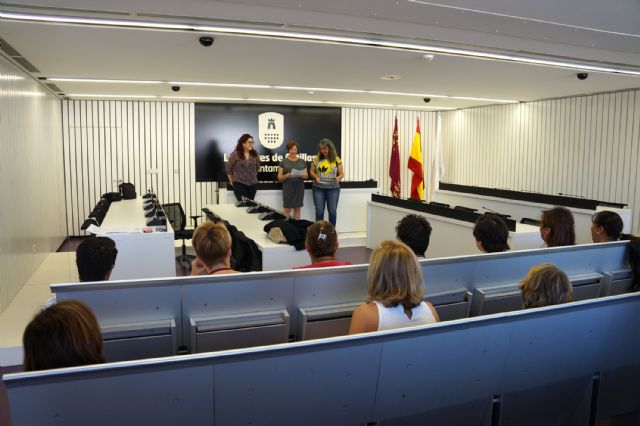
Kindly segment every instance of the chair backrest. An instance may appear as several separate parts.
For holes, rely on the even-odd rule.
[[[640,409],[636,391],[640,383],[640,342],[638,336],[640,300],[638,293],[609,298],[392,331],[267,347],[151,360],[4,375],[14,425],[39,425],[60,422],[70,426],[91,424],[200,424],[219,425],[256,423],[267,424],[383,424],[388,425],[429,424],[574,425],[595,424],[600,420]],[[601,348],[616,348],[613,352]]]
[[[169,203],[167,204],[163,204],[162,207],[168,220],[170,223],[174,231],[181,231],[185,229],[186,225],[186,216],[184,211],[180,203]]]

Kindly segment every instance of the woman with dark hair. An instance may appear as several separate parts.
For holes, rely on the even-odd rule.
[[[316,221],[324,219],[325,204],[329,217],[329,222],[335,226],[337,219],[337,208],[340,192],[340,181],[343,180],[344,172],[342,162],[338,156],[334,144],[328,139],[322,139],[319,143],[319,152],[311,164],[309,174],[314,181],[312,189],[316,214]]]
[[[604,210],[596,213],[592,216],[592,224],[591,229],[592,241],[595,243],[614,241],[620,240],[623,228],[623,222],[620,216],[616,213],[611,211]]]
[[[298,152],[299,146],[296,141],[292,140],[287,143],[287,154],[278,167],[278,171],[277,176],[278,180],[283,182],[283,209],[287,218],[293,208],[295,219],[300,219],[304,196],[304,180],[308,178],[306,164],[305,160],[298,157]]]
[[[553,247],[575,245],[575,232],[574,219],[571,211],[564,207],[555,207],[551,209],[543,211],[540,228],[541,237],[547,247]]]
[[[244,197],[254,200],[257,189],[257,176],[261,163],[260,158],[257,152],[253,147],[254,143],[253,137],[249,134],[243,134],[238,141],[235,149],[230,155],[226,170],[229,181],[233,186],[233,190],[238,202]]]
[[[103,340],[98,323],[94,315],[87,305],[82,302],[72,300],[59,302],[42,311],[33,318],[26,328],[23,335],[24,363],[25,371],[33,371],[104,363],[105,359],[102,354],[103,346]]]
[[[424,284],[422,270],[415,255],[410,248],[401,242],[388,240],[382,242],[372,253],[370,260],[367,277],[368,285],[368,296],[364,304],[360,306],[354,311],[350,325],[349,334],[372,332],[434,323],[439,321],[439,316],[431,304],[423,300],[424,294]]]
[[[476,241],[477,248],[484,253],[502,252],[510,249],[508,242],[509,231],[507,225],[501,217],[492,213],[485,213],[476,220],[473,230],[473,235]]]
[[[338,248],[338,236],[334,227],[331,223],[324,221],[318,221],[307,228],[305,243],[305,247],[311,259],[311,264],[294,269],[313,268],[339,266],[351,265],[351,262],[343,262],[335,260],[335,254]]]

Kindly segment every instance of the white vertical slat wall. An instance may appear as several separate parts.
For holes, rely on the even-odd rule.
[[[0,55],[0,186],[2,190],[2,201],[0,209],[0,313],[4,310],[22,287],[38,268],[49,253],[56,251],[66,235],[65,228],[63,172],[60,101],[54,96]]]
[[[618,92],[509,105],[483,107],[442,113],[442,132],[446,174],[442,180],[450,183],[554,194],[560,193],[605,201],[625,203],[633,210],[632,233],[640,232],[640,185],[638,181],[640,122],[640,90]]]
[[[401,196],[407,198],[410,193],[411,174],[407,166],[418,118],[420,120],[425,184],[425,198],[429,198],[429,175],[433,158],[435,154],[435,145],[437,113],[433,112],[402,110],[380,109],[342,108],[342,157],[344,161],[345,179],[358,181],[372,179],[378,181],[381,193],[391,195],[390,188],[389,168],[392,144],[394,118],[398,117],[398,140],[400,156],[401,174]]]
[[[67,231],[69,235],[81,235],[80,227],[103,193],[117,191],[120,182],[132,182],[139,194],[151,189],[156,192],[162,203],[181,202],[188,216],[200,214],[203,206],[216,202],[216,183],[196,183],[195,178],[194,145],[194,103],[119,101],[72,101],[63,101],[62,109],[67,217]]]
[[[157,193],[161,202],[181,202],[188,216],[198,214],[205,205],[216,202],[216,183],[199,183],[195,182],[194,133],[194,103],[122,101],[63,101],[63,129],[68,235],[81,235],[80,227],[103,193],[116,190],[120,181],[133,182],[139,194],[151,188]],[[342,114],[342,156],[347,180],[378,180],[383,193],[389,194],[389,166],[394,116],[398,117],[402,178],[402,195],[409,196],[410,176],[406,167],[416,127],[416,119],[420,119],[422,131],[422,149],[425,160],[431,158],[435,136],[436,113],[417,111],[344,108]]]

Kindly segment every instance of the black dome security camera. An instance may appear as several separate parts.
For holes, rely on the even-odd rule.
[[[589,74],[587,73],[577,73],[576,76],[579,80],[586,80],[588,78]]]
[[[427,97],[425,97],[424,99],[423,97],[423,101],[426,103],[427,103],[431,102],[431,98]]]
[[[203,36],[199,38],[199,42],[202,46],[207,47],[211,46],[213,43],[214,42],[214,38],[209,36]]]
[[[179,92],[181,89],[181,87],[176,85],[174,86],[173,87],[172,85],[171,90],[175,92]]]

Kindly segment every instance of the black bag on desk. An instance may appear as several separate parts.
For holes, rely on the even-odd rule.
[[[134,199],[137,197],[135,189],[135,186],[131,183],[122,183],[119,185],[120,193],[123,199]]]

